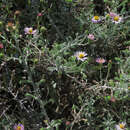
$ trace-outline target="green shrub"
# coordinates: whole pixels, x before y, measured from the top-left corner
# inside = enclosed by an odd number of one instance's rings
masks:
[[[107,0],[101,1],[97,4],[97,1],[93,1],[55,0],[51,1],[41,0],[30,0],[24,1],[2,0],[0,3],[1,16],[0,27],[0,103],[0,120],[1,118],[0,129],[11,130],[15,126],[21,126],[21,123],[26,129],[39,130],[48,130],[52,129],[63,130],[61,129],[76,130],[92,129],[101,130],[99,129],[111,130],[116,129],[115,125],[119,127],[121,122],[126,123],[126,128],[129,127],[128,112],[129,104],[130,72],[130,48],[129,35],[130,31],[129,24],[129,12],[128,8],[129,0],[119,1],[114,0],[111,2]],[[101,9],[98,8],[100,5]]]

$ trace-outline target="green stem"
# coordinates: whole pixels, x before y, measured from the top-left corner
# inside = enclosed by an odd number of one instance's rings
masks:
[[[110,73],[111,67],[111,63],[108,63],[108,69],[106,79],[106,82],[108,78]]]
[[[102,68],[102,64],[98,65],[100,66],[100,80],[102,80],[102,70],[101,72]]]

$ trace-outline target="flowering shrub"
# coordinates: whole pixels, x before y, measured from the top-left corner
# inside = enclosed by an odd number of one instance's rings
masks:
[[[29,0],[25,1],[21,0],[6,0],[0,2],[1,17],[0,26],[0,109],[0,130],[8,129],[9,130],[22,130],[26,129],[37,130],[48,130],[53,129],[61,130],[65,129],[72,130],[81,130],[86,129],[90,130],[94,129],[115,130],[126,129],[129,127],[128,118],[129,99],[130,77],[130,48],[129,35],[130,31],[129,24],[129,15],[128,7],[129,3],[127,0],[123,1],[119,0],[119,1],[114,0],[110,3],[108,0],[100,1],[97,5],[96,1],[90,1],[86,0],[87,5],[82,3],[81,1],[65,0],[56,0],[50,1],[40,0]]]

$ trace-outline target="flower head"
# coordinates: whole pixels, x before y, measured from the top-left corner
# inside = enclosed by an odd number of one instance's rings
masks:
[[[116,102],[116,98],[113,96],[111,96],[110,101],[112,102]]]
[[[95,38],[93,34],[89,34],[88,37],[88,39],[92,40],[96,39]]]
[[[102,64],[106,62],[106,60],[102,58],[97,58],[96,61],[97,63]]]
[[[101,20],[99,16],[95,16],[92,18],[92,22],[95,23],[99,23]]]
[[[109,14],[112,19],[114,17],[117,16],[117,14],[112,12],[109,13],[111,14]]]
[[[0,49],[4,48],[3,47],[3,44],[1,42],[0,44]]]
[[[45,32],[47,30],[45,26],[42,26],[40,29],[41,32]]]
[[[14,25],[14,23],[10,22],[8,22],[6,26],[6,31],[9,31],[13,29]]]
[[[37,32],[37,30],[33,30],[33,28],[31,27],[26,27],[24,30],[25,34],[31,34],[35,35]]]
[[[14,130],[24,130],[24,126],[21,124],[16,125],[15,123],[14,128]]]
[[[122,20],[122,18],[118,15],[117,15],[112,18],[112,22],[114,22],[116,24],[120,23]]]
[[[6,26],[11,27],[15,26],[14,25],[12,22],[8,22]]]
[[[14,31],[16,29],[16,25],[15,27],[14,23],[10,22],[8,22],[6,26],[6,31],[10,32],[8,31]]]
[[[14,14],[16,15],[20,15],[22,13],[18,10],[16,10]]]
[[[67,122],[64,124],[69,125],[72,123],[70,121],[65,121]]]
[[[40,16],[38,17],[42,16],[42,13],[38,13],[37,16]]]
[[[117,130],[125,130],[125,127],[126,123],[124,122],[123,122],[119,123],[119,124],[115,126]]]
[[[79,60],[83,61],[87,59],[86,55],[87,57],[87,53],[80,51],[75,53],[75,57]]]

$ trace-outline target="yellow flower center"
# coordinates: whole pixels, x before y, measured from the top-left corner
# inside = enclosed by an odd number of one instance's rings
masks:
[[[15,130],[21,130],[21,126],[17,126],[17,129]]]
[[[94,16],[94,20],[99,20],[99,16]]]
[[[33,30],[31,29],[33,28],[29,29],[29,33],[32,34]]]
[[[120,128],[123,129],[124,129],[124,125],[123,124],[119,124]]]
[[[119,16],[115,16],[114,19],[114,21],[119,21]]]
[[[79,55],[79,58],[83,58],[84,56],[83,52],[82,54],[81,52]]]

